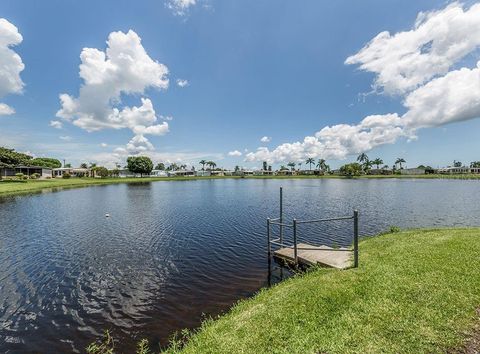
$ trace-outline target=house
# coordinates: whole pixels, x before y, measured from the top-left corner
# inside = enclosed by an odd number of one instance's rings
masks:
[[[259,176],[269,176],[273,175],[273,171],[269,170],[255,170],[253,173],[254,175]]]
[[[464,167],[453,167],[449,166],[449,167],[439,169],[437,173],[444,174],[479,174],[480,172],[480,168],[470,167],[462,166]]]
[[[141,177],[141,175],[136,173],[134,173],[130,171],[127,169],[119,169],[118,172],[118,177],[123,178],[128,178]]]
[[[5,177],[15,177],[16,173],[21,173],[27,176],[31,176],[34,174],[38,174],[40,179],[41,178],[43,179],[52,177],[52,169],[40,166],[25,166],[21,165],[16,167],[8,168],[9,167],[0,168],[0,176]]]
[[[198,177],[207,177],[211,176],[211,172],[207,170],[198,170],[200,171],[196,171],[195,174]]]
[[[179,170],[175,171],[169,171],[167,172],[169,177],[184,177],[195,176],[195,171],[193,170]]]
[[[283,169],[278,171],[277,170],[276,175],[281,176],[290,176],[296,174],[296,172],[294,171]]]
[[[421,168],[405,168],[399,170],[401,175],[425,175],[425,169]]]
[[[166,173],[164,170],[153,170],[151,171],[149,176],[152,177],[168,177],[167,171]]]
[[[211,170],[213,171],[209,171],[211,172],[211,176],[224,176],[224,171],[222,170]]]
[[[52,176],[55,178],[61,178],[66,174],[68,173],[71,177],[86,177],[90,176],[90,169],[86,168],[79,168],[63,167],[61,168],[55,168],[54,167]]]

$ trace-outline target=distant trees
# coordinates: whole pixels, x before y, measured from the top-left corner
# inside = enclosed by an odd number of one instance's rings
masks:
[[[81,163],[80,166],[80,168],[87,169],[88,167],[87,163]]]
[[[210,170],[212,170],[218,165],[213,161],[208,161],[207,160],[206,165],[210,167]]]
[[[202,160],[199,162],[202,166],[202,170],[205,170],[205,166],[207,163],[207,161],[206,160]]]
[[[156,170],[164,171],[165,169],[165,164],[160,162],[161,163],[157,163],[157,165],[155,167]]]
[[[296,165],[296,163],[294,162],[290,162],[286,165],[289,166],[292,172],[293,172]]]
[[[395,166],[399,165],[399,168],[402,169],[403,167],[402,168],[402,163],[406,163],[405,159],[403,158],[397,158],[395,162]]]
[[[362,165],[356,162],[352,163],[351,163],[341,166],[340,169],[340,174],[341,174],[348,177],[359,176],[362,172]]]
[[[329,171],[330,169],[329,165],[326,164],[326,160],[324,159],[319,159],[317,164],[316,166],[319,170],[324,171]]]
[[[312,163],[313,164],[315,163],[315,160],[312,158],[308,158],[306,161],[306,164],[309,164],[309,169],[311,170]]]
[[[131,156],[127,158],[127,166],[128,170],[134,173],[140,173],[142,178],[144,174],[149,174],[153,169],[153,163],[151,159],[149,157],[145,156]]]
[[[369,161],[369,158],[366,153],[362,153],[357,157],[357,161],[361,163],[365,163],[365,162]]]
[[[459,161],[454,160],[453,165],[455,167],[462,167],[462,163],[463,162]]]
[[[32,157],[26,154],[21,153],[17,152],[13,149],[3,148],[5,147],[0,147],[0,167],[13,167],[19,165],[28,165],[30,160],[32,159]]]
[[[361,165],[362,169],[365,173],[369,171],[371,168],[372,164],[369,159],[369,158],[366,153],[362,153],[357,157],[357,161],[363,164]]]
[[[473,168],[480,168],[480,161],[474,161],[470,163],[470,167]]]
[[[33,166],[37,166],[49,168],[59,168],[63,165],[62,164],[58,159],[50,158],[35,158],[29,161],[29,165]]]
[[[105,178],[109,176],[109,172],[108,169],[102,166],[98,166],[100,167],[95,167],[95,174],[100,177],[103,178]]]
[[[373,163],[371,164],[376,165],[377,169],[377,171],[380,167],[379,166],[384,163],[382,159],[381,158],[377,158],[371,162]]]
[[[263,165],[262,163],[263,167],[263,171],[266,171],[268,169],[268,165],[267,161],[263,161]]]

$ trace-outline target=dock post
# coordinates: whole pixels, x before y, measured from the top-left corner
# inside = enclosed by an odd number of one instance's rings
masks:
[[[280,213],[279,217],[280,229],[280,243],[283,244],[283,187],[280,187]]]
[[[298,263],[297,244],[297,220],[295,219],[293,219],[293,232],[294,250],[294,257],[295,267]]]
[[[267,246],[268,254],[268,258],[270,261],[271,253],[271,244],[270,227],[270,218],[267,218],[267,239],[268,244]]]
[[[357,268],[358,266],[358,241],[358,232],[359,234],[358,227],[358,223],[359,215],[358,210],[354,210],[354,241],[353,239],[354,247],[354,267]]]

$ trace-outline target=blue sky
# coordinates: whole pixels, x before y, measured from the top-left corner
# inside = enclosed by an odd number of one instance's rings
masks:
[[[289,161],[300,161],[308,157],[326,157],[333,167],[354,159],[360,150],[365,150],[370,157],[382,157],[389,166],[396,157],[404,157],[411,168],[421,163],[436,166],[448,165],[455,159],[467,162],[478,160],[478,108],[474,105],[475,97],[466,97],[473,102],[467,118],[461,112],[444,120],[438,115],[422,122],[416,106],[405,107],[405,98],[414,93],[414,105],[423,106],[420,88],[461,68],[475,69],[478,59],[478,45],[473,39],[464,53],[444,59],[450,64],[419,83],[394,93],[388,90],[397,88],[395,78],[371,91],[383,69],[362,70],[362,61],[352,64],[344,63],[348,57],[356,54],[383,30],[392,34],[413,30],[419,12],[446,11],[449,3],[442,1],[264,1],[253,0],[233,1],[197,0],[188,2],[180,15],[175,7],[183,0],[127,1],[25,1],[3,0],[0,4],[0,17],[15,25],[24,40],[10,48],[20,56],[25,68],[19,74],[24,86],[22,92],[7,92],[0,100],[15,110],[14,114],[0,116],[0,144],[42,156],[53,156],[76,164],[86,161],[107,164],[123,160],[129,153],[147,153],[156,161],[180,161],[190,165],[202,159],[213,159],[219,167],[259,166],[264,158],[276,166]],[[107,49],[106,42],[112,32],[128,33],[129,29],[135,33],[149,58],[168,68],[168,89],[157,80],[145,78],[143,87],[132,94],[121,91],[120,102],[112,103],[110,108],[140,107],[142,98],[149,99],[158,118],[140,128],[126,123],[120,128],[103,127],[90,132],[92,126],[79,120],[89,103],[83,100],[79,109],[69,112],[67,118],[56,116],[62,105],[58,95],[65,93],[75,99],[84,80],[79,76],[80,54],[83,48]],[[396,120],[388,126],[395,130],[395,138],[374,137],[357,146],[352,146],[352,141],[338,138],[344,129],[333,138],[317,137],[313,147],[281,145],[300,142],[327,127],[344,123],[355,128],[366,116],[396,114],[409,124]],[[475,2],[449,5],[468,14]],[[169,126],[158,126],[159,133],[149,134],[144,129],[164,122]],[[432,38],[434,45],[443,38],[441,33]],[[177,80],[188,80],[186,87],[177,86]],[[241,152],[242,156],[229,156],[233,151]],[[465,36],[454,22],[452,28]],[[269,142],[259,141],[264,136],[271,138]],[[132,138],[143,137],[129,146]],[[421,67],[411,75],[420,76]],[[473,11],[468,21],[476,21]],[[396,51],[394,42],[387,50]],[[403,116],[407,111],[416,111],[407,117]],[[51,121],[60,122],[55,129]],[[476,36],[473,29],[467,36]]]

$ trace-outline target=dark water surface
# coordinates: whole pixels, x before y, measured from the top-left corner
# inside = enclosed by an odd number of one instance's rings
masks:
[[[216,315],[226,310],[237,300],[251,295],[267,283],[265,219],[278,215],[278,187],[284,186],[286,216],[303,219],[351,214],[354,207],[361,211],[360,235],[374,234],[391,225],[397,225],[403,228],[439,226],[476,226],[480,224],[479,182],[451,180],[339,180],[333,179],[311,180],[238,180],[233,179],[110,185],[0,199],[0,352],[80,352],[105,329],[109,329],[122,343],[121,348],[128,353],[137,339],[146,337],[156,345],[165,345],[172,333],[185,327],[197,327],[204,315]],[[318,234],[330,243],[335,235],[339,244],[349,244],[351,235],[351,224],[333,224],[325,229],[301,230],[303,234]]]

